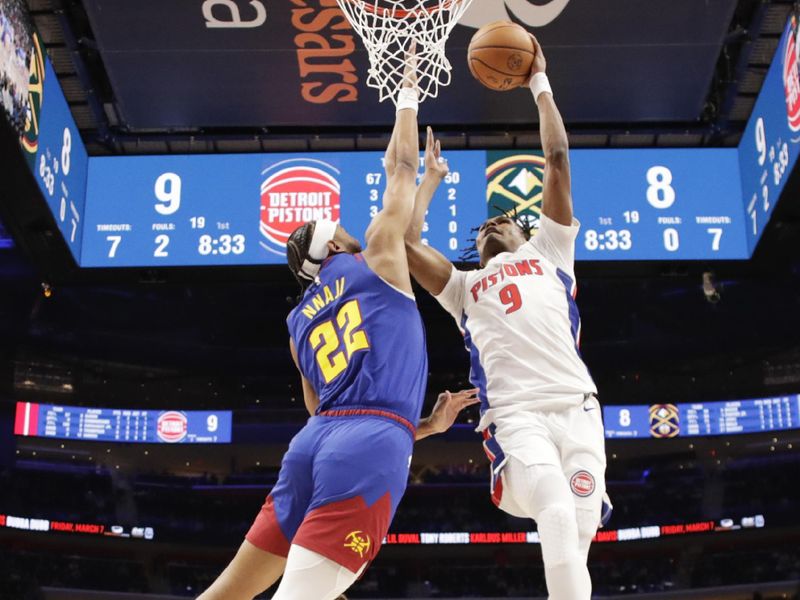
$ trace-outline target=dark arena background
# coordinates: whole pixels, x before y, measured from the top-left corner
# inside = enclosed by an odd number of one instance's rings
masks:
[[[0,564],[1,599],[196,598],[229,562],[274,482],[288,442],[307,419],[299,380],[288,350],[285,318],[299,292],[281,254],[288,233],[307,219],[341,219],[351,232],[363,233],[384,188],[382,163],[395,109],[365,85],[369,65],[361,41],[332,0],[0,0]],[[605,421],[608,489],[615,507],[611,522],[598,532],[588,560],[596,597],[738,599],[799,598],[800,575],[800,183],[795,164],[800,148],[800,86],[795,3],[775,0],[477,0],[447,42],[454,81],[421,107],[419,119],[439,134],[451,171],[428,215],[428,239],[455,261],[488,213],[515,207],[535,219],[542,162],[535,106],[525,90],[499,94],[480,87],[466,68],[466,46],[477,27],[492,20],[511,19],[535,33],[547,54],[550,79],[570,136],[575,212],[583,227],[577,242],[578,303],[583,321],[581,352],[598,386]],[[493,507],[488,492],[489,468],[471,407],[450,431],[417,444],[407,491],[379,557],[347,594],[350,598],[536,598],[547,596],[536,523],[511,517]],[[430,372],[424,415],[441,391],[468,387],[469,358],[453,320],[421,289],[416,293],[427,332]]]

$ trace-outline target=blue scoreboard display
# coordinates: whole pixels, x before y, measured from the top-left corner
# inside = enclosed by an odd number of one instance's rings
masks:
[[[361,237],[380,207],[385,181],[381,152],[305,155],[227,155],[94,158],[90,166],[82,265],[86,267],[281,264],[285,262],[285,243],[290,233],[305,221],[321,218],[339,220],[354,235]],[[605,151],[577,150],[572,152],[575,211],[585,226],[577,250],[578,259],[648,260],[653,259],[748,258],[739,203],[738,163],[735,150],[698,150]],[[522,211],[541,206],[543,159],[536,155],[497,155],[477,150],[447,153],[451,171],[438,190],[424,228],[426,242],[456,261],[474,236],[473,230],[498,206]]]
[[[79,264],[82,244],[83,218],[89,158],[51,63],[44,50],[40,38],[33,34],[30,52],[30,77],[27,104],[29,116],[26,120],[26,129],[20,139],[21,147],[27,158],[34,176],[62,235],[74,258]]]
[[[93,408],[18,402],[16,406],[15,426],[14,431],[15,435],[88,441],[158,443],[231,443],[232,411],[195,411]]]
[[[30,127],[21,141],[45,199],[77,263],[83,267],[156,267],[284,264],[286,240],[293,229],[306,221],[321,218],[339,220],[354,236],[361,237],[379,208],[386,183],[380,152],[122,157],[88,157],[50,63],[37,41],[36,61],[31,67],[31,96],[34,100]],[[577,260],[689,260],[748,259],[752,254],[800,152],[800,82],[796,18],[790,18],[739,149],[574,150],[570,153],[575,214],[583,224],[576,248]],[[513,210],[534,227],[541,211],[544,159],[539,152],[454,151],[446,153],[452,171],[437,192],[424,228],[425,241],[456,261],[474,238],[473,228],[498,211]]]
[[[667,438],[754,433],[800,428],[800,394],[771,398],[695,403],[662,404],[627,406],[604,406],[603,410],[606,438],[613,439]]]
[[[800,152],[800,72],[797,17],[792,16],[785,29],[774,59],[765,79],[739,147],[739,156],[742,179],[742,194],[748,223],[746,229],[749,252],[753,252],[766,226]]]

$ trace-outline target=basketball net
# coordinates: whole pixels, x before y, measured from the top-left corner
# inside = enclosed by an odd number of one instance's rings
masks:
[[[413,67],[411,61],[415,60],[418,80],[419,101],[437,97],[440,86],[450,85],[452,67],[445,53],[445,44],[452,30],[473,0],[337,0],[339,6],[361,38],[368,53],[370,64],[367,85],[378,90],[380,102],[390,99],[396,104],[407,61]],[[412,41],[416,41],[416,58],[409,57],[406,53]]]

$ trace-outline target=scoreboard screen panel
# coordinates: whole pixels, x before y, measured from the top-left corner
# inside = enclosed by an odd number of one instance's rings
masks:
[[[196,411],[92,408],[20,402],[16,404],[15,435],[62,439],[69,439],[87,441],[156,443],[231,443],[232,411]]]
[[[337,220],[361,241],[372,217],[379,211],[386,183],[381,152],[344,153],[128,157],[97,157],[90,164],[82,265],[88,267],[132,267],[285,264],[285,243],[290,233],[304,222],[321,218]],[[740,207],[738,164],[735,149],[710,150],[576,150],[571,153],[575,213],[584,224],[577,248],[578,260],[655,260],[748,257]],[[471,242],[475,227],[500,210],[527,211],[534,226],[542,201],[543,157],[537,153],[519,154],[458,151],[447,153],[451,172],[438,188],[424,226],[424,241],[457,262]]]
[[[742,181],[742,195],[747,221],[746,232],[749,250],[752,254],[771,216],[800,153],[800,64],[798,60],[798,19],[793,14],[788,21],[739,146],[739,156]]]
[[[30,62],[25,128],[20,137],[21,147],[56,223],[75,260],[83,267],[162,267],[284,264],[287,234],[302,222],[323,217],[340,221],[354,236],[362,238],[371,217],[379,210],[385,183],[381,152],[280,154],[88,157],[50,61],[38,36],[29,23],[22,54],[4,52],[0,68],[24,82],[20,60]],[[749,259],[800,153],[800,67],[797,56],[798,19],[790,18],[738,149],[574,150],[570,153],[575,214],[583,226],[576,244],[576,260],[690,260]],[[544,160],[540,152],[473,151],[446,152],[452,172],[434,198],[424,230],[425,241],[456,262],[471,243],[474,227],[499,210],[514,209],[534,227],[541,209]],[[21,108],[15,105],[1,112],[19,124]],[[25,7],[15,0],[7,6]]]
[[[768,398],[713,402],[618,406],[603,406],[606,439],[621,439],[664,438],[741,434],[800,429],[800,395]]]

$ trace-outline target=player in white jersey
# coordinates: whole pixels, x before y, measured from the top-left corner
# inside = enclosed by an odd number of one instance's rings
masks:
[[[538,233],[533,237],[508,216],[498,216],[483,222],[476,239],[481,269],[472,271],[457,270],[442,254],[422,243],[421,235],[426,212],[440,180],[447,174],[447,166],[429,128],[426,155],[426,172],[417,192],[414,218],[405,238],[411,274],[458,321],[471,356],[471,381],[480,391],[482,417],[478,429],[483,432],[484,446],[492,464],[492,498],[499,507],[512,515],[534,519],[538,525],[548,589],[551,600],[589,600],[592,585],[587,567],[588,550],[604,511],[605,478],[604,432],[596,387],[579,353],[580,319],[575,301],[574,246],[580,223],[573,218],[567,135],[545,74],[546,61],[535,38],[536,54],[530,85],[539,110],[541,140],[545,157],[542,209]]]

